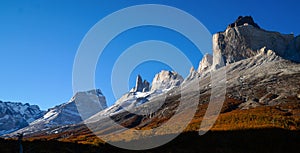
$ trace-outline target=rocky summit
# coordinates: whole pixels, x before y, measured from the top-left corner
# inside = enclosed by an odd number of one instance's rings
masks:
[[[159,90],[170,89],[176,86],[179,86],[183,81],[184,80],[183,77],[176,72],[172,71],[168,71],[162,70],[160,73],[156,74],[154,78],[153,78],[151,90],[153,91],[155,90]]]
[[[265,47],[270,50],[273,50],[275,53],[283,58],[296,62],[300,62],[299,36],[295,38],[293,34],[283,34],[276,32],[269,31],[259,28],[257,24],[255,24],[252,18],[247,16],[245,17],[239,17],[233,26],[229,26],[224,32],[220,32],[213,35],[213,68],[217,69],[225,65],[249,58],[257,55],[260,49]]]

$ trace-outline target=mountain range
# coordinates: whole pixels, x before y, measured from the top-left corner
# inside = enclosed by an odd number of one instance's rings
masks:
[[[179,128],[183,128],[185,132],[199,130],[201,122],[209,103],[213,91],[217,94],[222,91],[212,90],[211,73],[217,75],[216,81],[222,81],[222,72],[226,71],[226,91],[224,103],[219,117],[211,130],[229,130],[273,127],[291,130],[300,130],[300,36],[296,37],[292,34],[283,34],[262,29],[250,16],[240,16],[236,21],[228,25],[225,31],[214,34],[212,39],[213,47],[213,55],[205,54],[200,61],[197,69],[191,68],[188,77],[184,78],[176,72],[163,70],[155,76],[151,84],[139,75],[136,79],[135,87],[126,93],[111,106],[107,107],[105,98],[100,89],[77,93],[70,101],[50,109],[46,112],[40,111],[37,106],[7,103],[0,102],[0,135],[6,133],[5,137],[14,137],[19,133],[23,133],[25,138],[36,139],[53,139],[63,141],[90,142],[102,142],[94,134],[100,135],[111,141],[129,141],[142,139],[137,134],[131,133],[131,138],[122,129],[117,126],[111,126],[111,119],[116,123],[130,129],[146,130],[158,127],[168,121],[177,111],[182,101],[183,105],[176,122],[183,122],[188,114],[180,113],[197,108],[194,117],[186,127],[175,126],[157,135],[175,134]],[[94,110],[86,111],[77,106],[88,103]],[[79,112],[88,112],[83,119]],[[118,131],[112,137],[108,131]],[[11,122],[5,123],[8,118]]]
[[[0,135],[6,134],[12,132],[13,132],[19,129],[27,126],[34,121],[39,118],[43,116],[45,113],[44,111],[41,111],[37,105],[30,105],[27,103],[25,104],[13,102],[4,102],[0,101]]]

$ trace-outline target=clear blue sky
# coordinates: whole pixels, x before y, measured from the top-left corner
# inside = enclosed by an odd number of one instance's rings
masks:
[[[264,29],[288,33],[292,32],[296,35],[300,35],[300,29],[299,2],[295,0],[276,1],[272,0],[266,1],[261,0],[257,1],[253,0],[249,1],[233,0],[219,1],[211,0],[205,1],[193,0],[96,0],[0,0],[0,71],[0,100],[5,101],[15,101],[26,102],[39,105],[43,110],[68,101],[72,96],[72,67],[74,58],[78,47],[81,41],[89,29],[96,23],[107,15],[117,10],[133,5],[149,3],[170,5],[183,10],[194,16],[204,24],[212,34],[219,31],[223,31],[229,23],[233,22],[239,15],[249,15],[253,16],[256,22]],[[110,73],[113,62],[124,49],[137,42],[150,39],[160,40],[172,43],[186,53],[191,60],[193,64],[196,68],[202,56],[191,43],[177,33],[165,29],[154,27],[145,27],[130,30],[123,33],[110,44],[103,53],[104,64],[98,65],[96,73],[96,86],[101,89],[106,96],[110,106],[114,101],[110,87]],[[133,86],[134,79],[137,74],[141,74],[145,78],[151,81],[154,75],[162,69],[170,69],[165,65],[159,63],[147,62],[137,67],[130,77],[130,85]]]

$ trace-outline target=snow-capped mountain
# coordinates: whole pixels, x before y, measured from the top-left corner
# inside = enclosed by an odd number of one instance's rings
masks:
[[[92,90],[84,92],[79,92],[74,95],[70,100],[69,102],[65,103],[62,104],[49,109],[43,116],[31,123],[28,126],[13,133],[10,135],[14,135],[18,133],[24,133],[25,135],[29,133],[44,130],[51,128],[74,124],[78,123],[100,111],[106,108],[107,106],[105,97],[102,93],[100,89],[95,89],[97,90]],[[84,113],[84,110],[78,110],[78,108],[82,109],[86,109],[86,113]],[[84,107],[76,107],[79,105],[84,105]]]
[[[4,102],[0,101],[0,135],[6,134],[12,132],[29,125],[30,123],[44,115],[44,111],[41,111],[37,105],[30,105],[27,103],[25,104],[13,102]]]

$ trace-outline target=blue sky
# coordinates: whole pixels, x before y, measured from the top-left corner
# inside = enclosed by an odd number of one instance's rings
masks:
[[[82,0],[2,0],[0,3],[0,68],[1,72],[0,81],[0,100],[5,101],[17,101],[39,105],[42,109],[46,109],[67,101],[72,97],[72,68],[75,55],[81,41],[92,26],[104,17],[118,10],[129,6],[141,4],[164,4],[179,8],[189,13],[194,16],[204,24],[212,34],[225,29],[228,24],[232,22],[240,15],[251,15],[260,26],[265,29],[289,34],[293,32],[296,36],[300,34],[300,18],[298,10],[299,2],[295,0],[276,1],[272,0],[266,1],[244,1],[236,0],[218,1],[212,0],[208,1],[190,0],[95,0],[86,1]],[[100,59],[103,61],[97,66],[96,75],[96,86],[101,89],[106,96],[109,106],[114,102],[114,98],[111,92],[110,81],[110,73],[112,65],[120,53],[132,44],[142,41],[152,39],[164,41],[171,43],[183,51],[189,58],[196,68],[202,56],[192,43],[177,33],[166,29],[155,27],[142,27],[129,30],[122,33],[108,45]],[[136,74],[140,74],[147,80],[152,81],[153,76],[162,69],[171,69],[166,65],[156,62],[146,62],[135,69],[131,75],[129,83],[132,88]]]

